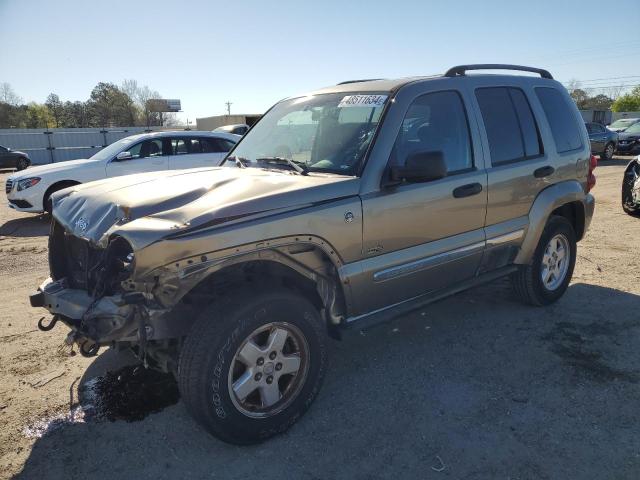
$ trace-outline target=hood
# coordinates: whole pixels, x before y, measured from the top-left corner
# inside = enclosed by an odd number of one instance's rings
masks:
[[[36,176],[40,176],[55,172],[60,172],[74,168],[80,165],[85,165],[91,163],[99,162],[98,160],[82,159],[74,160],[66,161],[31,167],[27,169],[11,176],[11,180],[19,180],[25,178]]]
[[[116,234],[125,237],[136,250],[168,235],[182,233],[221,224],[283,212],[358,194],[359,179],[345,176],[318,174],[303,176],[286,171],[275,171],[250,168],[217,167],[174,171],[155,172],[125,176],[78,185],[58,192],[53,197],[53,216],[70,233],[102,247],[106,245],[110,236]]]

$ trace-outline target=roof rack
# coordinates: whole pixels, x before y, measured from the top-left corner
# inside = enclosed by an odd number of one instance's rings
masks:
[[[549,71],[542,69],[531,67],[517,65],[501,64],[475,64],[471,65],[461,65],[450,68],[445,74],[446,77],[464,76],[468,70],[513,70],[530,72],[539,74],[542,78],[553,79],[553,78]]]
[[[341,82],[336,85],[341,85],[355,83],[366,82],[371,81],[384,80],[379,78],[378,78],[374,78],[372,79],[368,79],[350,80]]]

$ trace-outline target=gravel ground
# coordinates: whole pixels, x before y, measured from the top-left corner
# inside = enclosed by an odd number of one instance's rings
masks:
[[[329,370],[323,389],[311,410],[288,433],[253,447],[231,447],[205,434],[188,415],[181,401],[137,421],[78,420],[78,390],[86,392],[97,377],[129,360],[109,351],[89,360],[60,347],[67,332],[61,327],[44,334],[34,328],[42,313],[29,307],[27,294],[48,276],[46,238],[48,218],[16,213],[0,205],[0,290],[4,295],[0,321],[0,478],[45,478],[281,478],[562,479],[640,479],[640,427],[637,414],[640,395],[640,258],[637,247],[640,236],[640,219],[629,217],[620,209],[620,182],[626,159],[619,158],[598,167],[597,210],[587,238],[579,244],[577,265],[571,287],[562,299],[548,308],[525,307],[514,301],[507,282],[502,280],[448,299],[413,314],[331,345]],[[40,420],[57,416],[67,419],[52,423],[42,436]]]

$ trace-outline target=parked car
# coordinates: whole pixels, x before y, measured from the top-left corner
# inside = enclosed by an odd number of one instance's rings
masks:
[[[640,216],[640,155],[628,164],[624,174],[621,188],[622,200],[622,209],[628,214],[634,216]]]
[[[20,151],[10,149],[12,148],[5,147],[0,145],[0,169],[15,169],[19,171],[26,169],[31,163],[30,159],[27,153]]]
[[[213,132],[224,132],[242,136],[242,135],[246,134],[250,127],[245,124],[233,124],[219,127],[213,130]]]
[[[607,127],[609,130],[620,133],[624,131],[631,126],[640,123],[640,118],[622,118],[624,119],[619,119],[614,122]]]
[[[52,212],[51,196],[54,192],[71,186],[106,178],[144,172],[214,166],[218,164],[237,142],[238,136],[225,133],[218,133],[191,131],[175,131],[171,132],[157,132],[130,136],[116,142],[101,150],[88,159],[74,160],[33,167],[22,173],[11,175],[6,182],[6,193],[10,207],[20,211],[31,212]]]
[[[636,123],[628,127],[623,131],[618,134],[619,138],[617,150],[622,153],[630,153],[632,154],[636,151],[640,150],[640,123]]]
[[[585,123],[590,141],[592,155],[599,155],[602,160],[611,160],[617,147],[618,141],[618,134],[597,123]]]
[[[595,159],[580,114],[564,87],[545,70],[509,65],[456,66],[442,76],[393,80],[353,81],[283,100],[268,111],[217,168],[138,175],[82,185],[55,194],[49,256],[51,276],[31,297],[31,306],[45,308],[55,317],[39,326],[48,330],[59,320],[71,329],[68,339],[86,355],[95,355],[103,345],[132,348],[146,364],[176,374],[183,401],[191,414],[215,436],[230,443],[256,443],[285,430],[301,417],[317,395],[327,368],[327,335],[339,338],[343,331],[370,326],[460,291],[509,275],[518,299],[538,307],[557,301],[568,288],[576,260],[576,242],[583,238],[592,218]],[[472,69],[528,70],[541,76],[466,74]]]

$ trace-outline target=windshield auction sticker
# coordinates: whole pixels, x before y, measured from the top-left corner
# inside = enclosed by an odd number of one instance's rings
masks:
[[[387,95],[350,95],[343,98],[338,105],[338,108],[353,107],[378,107],[384,105],[388,97]]]

